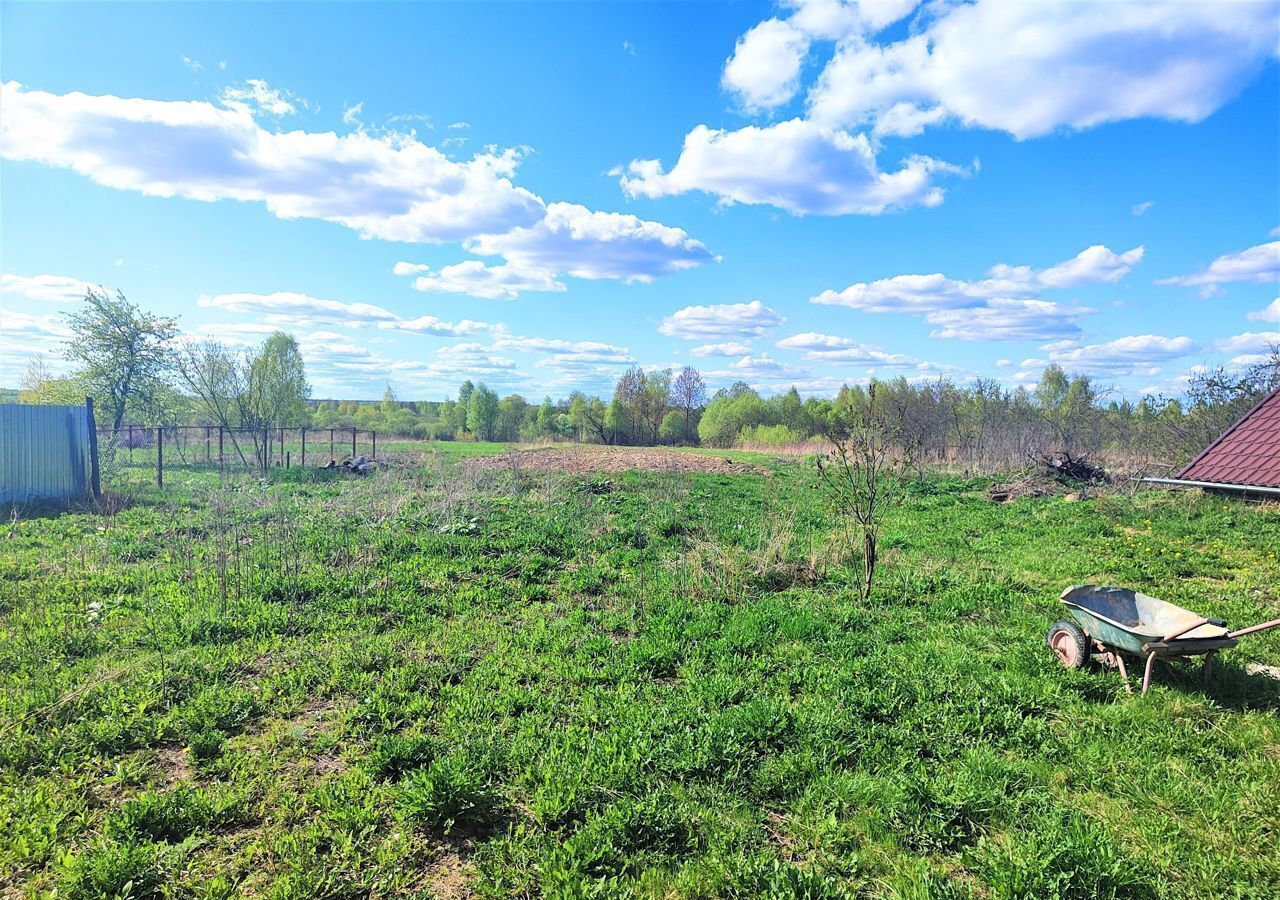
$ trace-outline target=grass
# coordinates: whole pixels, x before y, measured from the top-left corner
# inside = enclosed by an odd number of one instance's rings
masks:
[[[175,467],[163,492],[144,486],[146,469],[119,473],[134,483],[132,504],[24,518],[0,530],[0,893],[66,897],[682,897],[1269,898],[1280,892],[1280,682],[1244,672],[1245,663],[1280,661],[1280,634],[1258,634],[1224,656],[1207,691],[1193,670],[1160,669],[1149,697],[1126,696],[1115,673],[1061,670],[1042,644],[1062,587],[1079,582],[1123,583],[1240,625],[1278,616],[1280,511],[1183,493],[990,504],[980,482],[938,476],[920,483],[886,526],[884,572],[867,604],[808,466],[776,463],[771,476],[639,474],[581,477],[466,471],[447,457],[448,451],[365,478],[293,469],[219,485],[214,475]]]

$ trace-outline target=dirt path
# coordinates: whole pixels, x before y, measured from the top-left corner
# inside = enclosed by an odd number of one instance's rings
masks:
[[[769,474],[767,469],[717,456],[709,456],[658,448],[592,446],[536,448],[470,459],[463,464],[469,467],[492,470],[507,469],[516,464],[521,470],[580,473],[637,471],[739,474]]]

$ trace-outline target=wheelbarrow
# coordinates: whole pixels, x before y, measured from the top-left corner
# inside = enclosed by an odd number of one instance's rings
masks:
[[[1203,672],[1206,683],[1211,673],[1213,660],[1217,652],[1234,647],[1239,637],[1280,626],[1280,619],[1229,632],[1223,620],[1203,617],[1173,604],[1125,588],[1078,585],[1064,591],[1059,597],[1075,621],[1063,620],[1054,623],[1047,634],[1047,644],[1066,668],[1082,668],[1089,664],[1091,656],[1096,655],[1104,665],[1119,669],[1127,690],[1132,692],[1125,660],[1127,656],[1146,660],[1141,693],[1147,693],[1156,659],[1205,656]]]

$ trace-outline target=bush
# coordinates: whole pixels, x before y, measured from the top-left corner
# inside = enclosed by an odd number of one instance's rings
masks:
[[[780,447],[798,443],[804,440],[804,436],[785,425],[749,425],[741,429],[737,441],[739,445],[755,447]]]

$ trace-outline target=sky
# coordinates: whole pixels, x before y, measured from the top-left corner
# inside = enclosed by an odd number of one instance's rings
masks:
[[[579,391],[607,394],[624,368],[697,366],[713,389],[741,380],[762,391],[825,395],[872,378],[997,378],[1010,387],[1034,383],[1049,362],[1091,376],[1118,395],[1179,394],[1196,367],[1246,364],[1280,341],[1280,3],[1272,2],[947,2],[621,3],[6,3],[0,22],[0,386],[16,386],[35,353],[60,372],[66,315],[95,284],[178,321],[185,338],[251,346],[279,328],[298,337],[316,397],[444,399],[466,378],[534,400]]]

